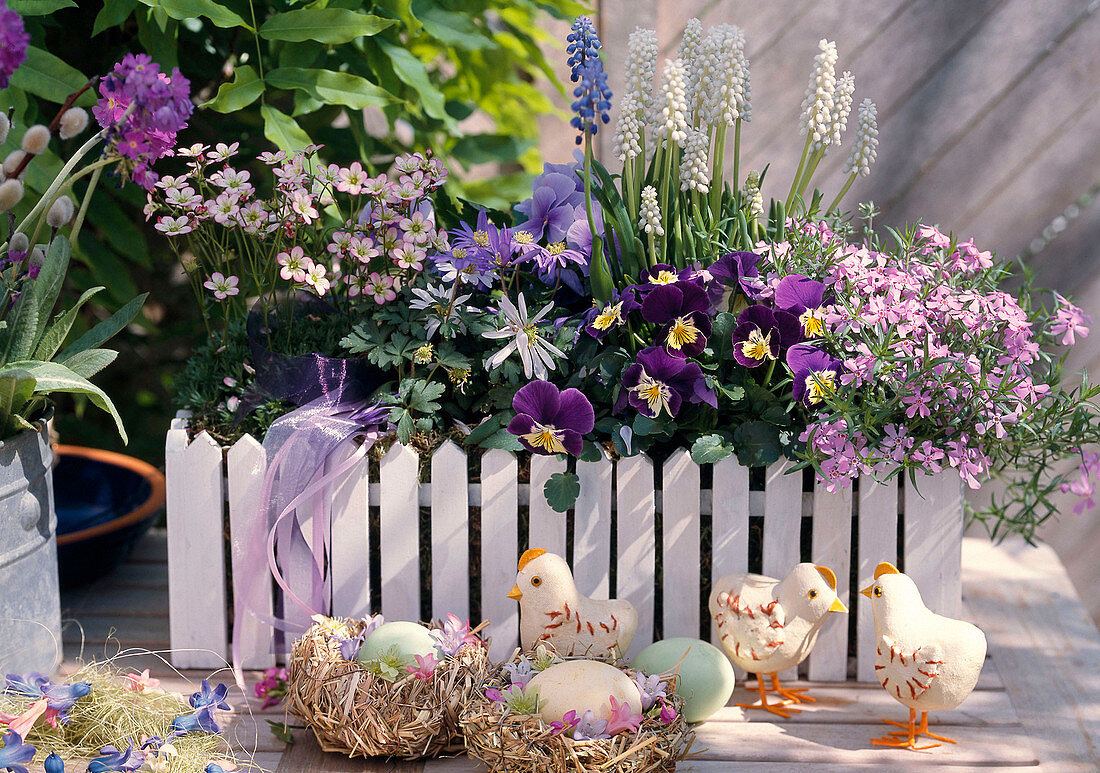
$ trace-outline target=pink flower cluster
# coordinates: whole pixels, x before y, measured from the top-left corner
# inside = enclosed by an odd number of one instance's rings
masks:
[[[254,694],[263,701],[261,710],[277,705],[286,695],[288,687],[288,673],[286,668],[278,667],[270,667],[263,672],[265,677],[254,685]]]

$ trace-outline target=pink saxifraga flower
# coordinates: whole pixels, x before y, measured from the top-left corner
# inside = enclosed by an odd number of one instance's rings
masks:
[[[379,306],[392,301],[396,298],[396,293],[394,289],[394,281],[392,277],[383,275],[373,271],[369,276],[365,294],[370,295],[375,301]]]
[[[281,266],[280,275],[283,280],[301,283],[306,281],[307,272],[313,267],[313,261],[305,255],[302,246],[295,245],[289,252],[280,252],[277,256],[277,263]]]
[[[214,272],[208,280],[202,285],[206,288],[212,291],[216,299],[223,300],[228,297],[239,294],[238,277],[232,275],[227,277],[219,272]]]
[[[326,276],[327,270],[325,266],[314,262],[307,270],[305,277],[305,284],[311,287],[319,296],[323,296],[331,287],[331,281]]]

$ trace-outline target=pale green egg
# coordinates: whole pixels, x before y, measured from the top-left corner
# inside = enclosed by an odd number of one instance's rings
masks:
[[[436,644],[428,629],[418,623],[403,621],[396,621],[383,624],[366,637],[358,656],[360,662],[372,661],[393,648],[408,662],[412,663],[415,655],[424,656],[436,652]]]
[[[725,705],[732,695],[735,684],[735,674],[731,663],[723,652],[705,641],[689,638],[674,638],[653,643],[647,647],[634,659],[632,666],[649,674],[663,674],[678,670],[677,693],[685,700],[684,717],[689,723],[702,722],[710,717]]]

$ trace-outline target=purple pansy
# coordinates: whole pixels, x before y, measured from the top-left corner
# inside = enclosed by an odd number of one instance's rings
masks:
[[[544,238],[549,242],[565,241],[567,232],[576,219],[576,207],[583,202],[583,195],[578,193],[574,179],[560,172],[546,172],[534,179],[532,186],[532,198],[516,205],[515,212],[528,218],[523,223],[516,225],[516,229],[527,231],[537,240]]]
[[[635,288],[641,296],[645,296],[657,286],[674,284],[678,282],[694,281],[701,283],[693,279],[696,272],[692,269],[677,269],[667,264],[659,263],[643,272]]]
[[[634,289],[628,287],[622,291],[613,290],[611,299],[601,306],[597,304],[592,306],[585,314],[584,319],[586,332],[594,338],[601,339],[611,331],[622,325],[630,313],[641,308],[641,304],[637,301]]]
[[[789,313],[771,309],[761,305],[753,305],[744,310],[738,317],[738,323],[732,335],[733,353],[737,362],[745,367],[754,368],[779,358],[786,349],[802,340],[801,327],[796,317]]]
[[[794,315],[798,318],[805,336],[812,339],[824,333],[824,307],[829,302],[826,298],[826,286],[822,283],[799,274],[795,274],[784,277],[776,286],[774,300],[778,308]]]
[[[761,256],[751,252],[737,251],[725,254],[713,262],[706,270],[718,284],[741,291],[751,298],[756,300],[757,290],[755,284],[759,277],[758,264]]]
[[[131,742],[124,752],[112,745],[108,745],[101,748],[101,755],[89,764],[88,773],[116,773],[121,772],[126,773],[139,770],[144,764],[146,760],[146,753],[139,748],[135,748]]]
[[[27,769],[23,763],[31,763],[37,751],[34,746],[23,743],[23,739],[15,731],[8,730],[0,739],[3,743],[3,748],[0,748],[0,770],[11,771],[15,773],[27,773]]]
[[[6,89],[13,74],[22,64],[26,58],[30,35],[26,32],[22,18],[17,12],[7,7],[6,2],[0,1],[0,89]]]
[[[648,322],[662,326],[658,338],[673,354],[692,357],[702,353],[712,329],[712,322],[709,315],[710,301],[705,291],[697,284],[690,282],[679,282],[672,284],[655,286],[647,295],[642,304],[642,316]]]
[[[833,392],[838,381],[837,377],[842,369],[841,361],[808,344],[799,344],[790,348],[786,356],[786,362],[793,375],[793,397],[807,406],[814,406],[823,401],[825,397]]]
[[[73,683],[54,683],[46,675],[36,672],[32,672],[23,676],[12,674],[7,674],[5,690],[34,699],[46,697],[48,709],[57,713],[57,717],[62,724],[68,722],[67,712],[78,700],[91,692],[91,683],[82,681]]]
[[[534,453],[545,455],[560,453],[580,454],[583,444],[583,435],[592,431],[594,424],[594,410],[588,399],[577,389],[571,388],[561,391],[548,381],[537,380],[529,383],[517,391],[513,399],[513,407],[517,414],[508,425],[508,431],[517,436],[523,446]]]
[[[701,367],[694,361],[670,355],[664,346],[653,346],[642,350],[637,355],[635,363],[629,366],[624,373],[622,383],[625,388],[621,393],[616,409],[620,410],[627,402],[646,417],[655,418],[664,412],[670,417],[676,416],[684,400],[695,403],[704,402],[716,408],[716,398],[712,390],[707,386]]]

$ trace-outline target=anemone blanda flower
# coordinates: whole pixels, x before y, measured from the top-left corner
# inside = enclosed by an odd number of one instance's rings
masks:
[[[611,299],[604,305],[594,304],[585,314],[585,331],[594,338],[599,339],[603,338],[607,333],[623,324],[630,313],[641,308],[641,304],[636,299],[634,289],[627,288],[622,291],[613,290]]]
[[[733,351],[735,360],[744,367],[753,368],[778,359],[786,349],[802,340],[801,327],[797,317],[790,313],[771,309],[761,305],[753,305],[744,310],[738,317],[738,324],[732,335]]]
[[[696,356],[702,352],[712,329],[712,322],[708,312],[711,304],[706,292],[697,284],[690,282],[678,282],[673,284],[655,286],[648,294],[642,304],[642,316],[646,321],[662,326],[657,338],[672,352],[684,356]]]
[[[786,363],[792,373],[793,379],[792,389],[794,398],[806,405],[813,406],[822,402],[826,396],[834,393],[838,382],[838,375],[842,368],[842,364],[839,360],[808,344],[797,344],[789,349],[786,355]]]
[[[798,274],[793,274],[782,278],[775,288],[774,301],[779,309],[795,315],[800,323],[805,337],[810,338],[820,337],[824,332],[824,319],[829,301],[826,296],[826,287],[823,283]]]
[[[594,429],[594,410],[588,399],[577,389],[571,388],[561,391],[554,385],[544,380],[537,380],[529,383],[517,391],[513,399],[513,405],[516,415],[508,425],[508,431],[517,436],[523,446],[534,453],[545,455],[564,453],[579,455],[583,445],[583,435]]]
[[[505,294],[501,297],[499,312],[501,326],[498,330],[483,332],[484,337],[497,340],[509,339],[505,346],[486,360],[486,368],[492,370],[500,366],[514,352],[518,352],[524,368],[525,377],[545,380],[550,370],[555,368],[554,358],[565,358],[566,354],[552,344],[539,329],[538,325],[554,307],[550,302],[533,317],[529,316],[524,296],[521,292],[518,297],[518,308]]]
[[[634,363],[625,370],[622,381],[625,388],[620,394],[617,410],[627,402],[648,418],[655,418],[664,413],[671,417],[676,416],[685,400],[695,403],[704,402],[716,408],[716,398],[712,390],[706,384],[701,367],[694,361],[670,355],[664,346],[651,346],[639,352]]]
[[[37,750],[33,745],[24,744],[22,736],[11,730],[7,730],[0,739],[3,743],[3,748],[0,748],[0,769],[11,771],[15,773],[27,773],[28,770],[24,764],[32,762]]]
[[[564,241],[569,228],[576,220],[576,207],[583,202],[583,197],[577,190],[575,182],[570,176],[557,172],[545,172],[533,180],[531,198],[515,206],[516,215],[525,215],[528,219],[514,227],[518,230],[527,231],[537,241],[545,238],[550,242]]]

